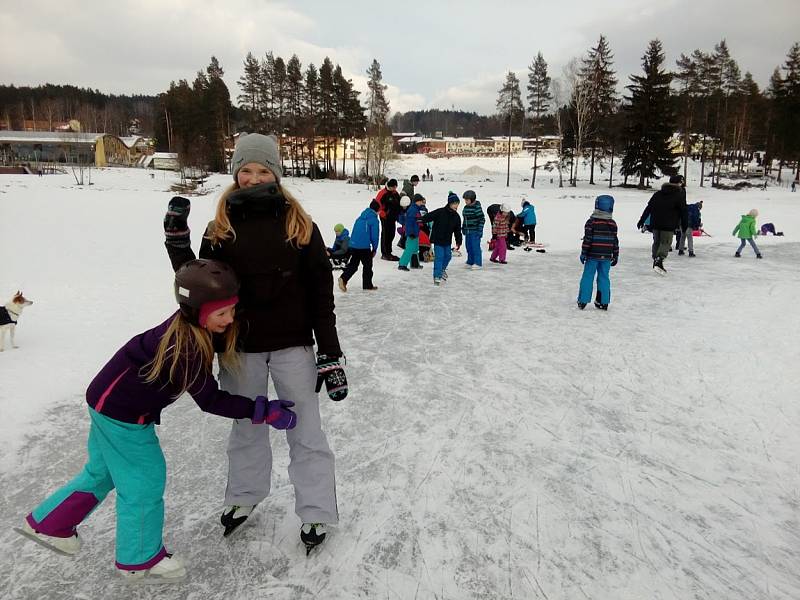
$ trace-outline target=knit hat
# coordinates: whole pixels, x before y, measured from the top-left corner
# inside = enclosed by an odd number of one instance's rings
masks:
[[[530,205],[530,202],[527,200],[522,200],[521,202],[521,206],[524,208],[529,205]]]
[[[748,212],[748,214],[749,216],[756,217],[760,214],[759,213],[758,209],[754,209],[756,208],[752,209]]]
[[[595,209],[609,213],[613,212],[614,202],[614,198],[610,195],[604,194],[596,197],[595,204]]]
[[[256,163],[266,166],[275,176],[278,183],[282,175],[282,171],[278,143],[275,137],[256,133],[248,134],[242,132],[236,145],[231,164],[231,168],[234,180],[237,180],[238,171],[247,163]]]
[[[502,204],[500,207],[500,211],[506,213],[507,211],[508,213],[510,209],[507,204]]]
[[[416,193],[413,198],[413,202],[425,201],[426,200],[424,196],[422,194]]]
[[[669,179],[669,183],[672,184],[677,184],[679,185],[684,183],[684,179],[682,175],[671,175]]]
[[[335,225],[334,226],[333,230],[334,228],[335,233],[339,234],[340,233],[344,230],[344,225],[340,223],[339,223]]]
[[[397,187],[398,183],[396,179],[392,178],[387,181],[386,185],[387,189],[389,187]]]
[[[239,300],[238,296],[232,296],[232,297],[214,301],[206,302],[200,306],[198,322],[201,327],[205,327],[208,319],[211,314],[217,311],[237,304]]]
[[[476,193],[472,190],[466,190],[463,194],[463,196],[462,196],[465,200],[474,201],[476,200]]]
[[[447,204],[459,204],[460,200],[458,196],[454,192],[450,191],[448,195]]]
[[[375,201],[377,200],[372,200],[368,207],[375,212],[379,212],[381,207],[379,202]]]

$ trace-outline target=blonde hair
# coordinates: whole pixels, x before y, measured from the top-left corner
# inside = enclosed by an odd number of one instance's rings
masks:
[[[286,240],[296,248],[309,244],[313,228],[311,217],[304,210],[297,199],[286,189],[279,185],[280,190],[288,203],[288,207],[285,217]],[[227,200],[230,194],[240,188],[239,184],[235,182],[220,195],[212,225],[206,235],[213,245],[230,239],[235,240],[236,234],[231,224],[228,213]]]
[[[212,337],[209,331],[189,321],[181,311],[170,324],[160,341],[154,359],[141,368],[140,373],[146,383],[154,383],[166,368],[168,368],[168,382],[178,386],[180,391],[175,394],[175,399],[192,387],[199,378],[211,375],[214,353]],[[221,367],[228,371],[237,372],[239,365],[238,355],[235,349],[238,332],[238,325],[235,320],[224,332],[224,351],[220,353],[219,360]],[[181,376],[180,381],[175,380],[179,372]],[[195,371],[190,371],[195,364]]]

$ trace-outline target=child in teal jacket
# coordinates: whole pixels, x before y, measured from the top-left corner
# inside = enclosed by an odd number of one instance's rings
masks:
[[[756,224],[756,218],[758,215],[758,209],[752,209],[745,215],[743,215],[740,221],[734,229],[732,235],[740,237],[740,244],[735,253],[735,257],[741,257],[741,252],[744,247],[746,242],[750,244],[754,251],[758,259],[763,258],[761,253],[753,238],[755,237],[757,231]]]

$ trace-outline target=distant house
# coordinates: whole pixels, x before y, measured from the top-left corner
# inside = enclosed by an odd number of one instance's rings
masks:
[[[137,166],[159,170],[169,170],[176,171],[180,169],[178,157],[178,153],[162,152],[155,152],[152,154],[141,157]]]
[[[0,131],[0,161],[5,164],[34,163],[40,162],[90,164],[100,167],[110,164],[132,164],[129,149],[119,136],[102,133],[85,133],[70,131]]]

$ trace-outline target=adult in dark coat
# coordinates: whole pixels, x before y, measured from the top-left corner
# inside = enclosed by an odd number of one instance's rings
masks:
[[[383,189],[377,194],[375,199],[380,205],[379,215],[381,224],[381,257],[383,260],[398,261],[400,258],[393,254],[393,241],[395,236],[397,220],[401,210],[400,201],[400,196],[397,190],[397,179],[389,179]]]
[[[646,219],[650,216],[650,224],[653,234],[653,241],[651,253],[653,260],[653,268],[665,272],[663,261],[667,256],[672,244],[673,236],[676,229],[686,230],[688,223],[686,196],[683,177],[679,175],[671,176],[668,183],[663,184],[660,190],[653,194],[639,220],[636,227],[641,229]]]

